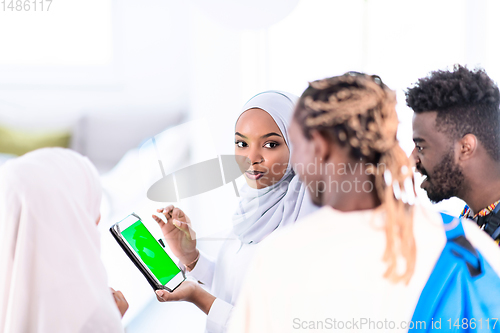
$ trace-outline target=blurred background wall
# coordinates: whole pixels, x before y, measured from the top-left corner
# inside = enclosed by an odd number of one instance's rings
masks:
[[[148,285],[111,240],[107,230],[111,224],[133,211],[149,214],[157,207],[169,204],[149,202],[144,195],[153,178],[154,156],[149,167],[140,166],[151,152],[143,145],[150,138],[164,132],[160,153],[169,171],[233,151],[233,133],[235,117],[243,103],[256,93],[270,89],[284,90],[300,95],[309,81],[353,70],[379,75],[398,94],[399,138],[408,155],[414,147],[411,138],[411,111],[405,106],[404,90],[431,70],[451,68],[456,63],[483,67],[494,80],[500,80],[500,64],[497,60],[500,49],[500,0],[256,0],[252,1],[216,0],[163,1],[155,0],[52,0],[49,11],[20,10],[0,7],[0,153],[0,162],[38,147],[56,145],[68,146],[86,155],[95,163],[102,175],[104,191],[102,232],[104,260],[113,286],[122,289],[132,305],[124,320],[129,332],[202,331],[205,317],[191,304],[158,304]],[[200,236],[200,247],[215,256],[220,243],[214,236],[231,226],[230,220],[236,198],[230,184],[213,191],[175,203],[187,212]],[[463,203],[453,199],[441,204],[439,208],[458,214]],[[420,200],[426,201],[425,193],[419,191]],[[184,130],[179,130],[178,124],[185,124]]]

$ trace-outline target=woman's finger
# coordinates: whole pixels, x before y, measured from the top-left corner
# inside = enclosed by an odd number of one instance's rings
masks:
[[[182,221],[180,221],[176,219],[173,220],[173,225],[179,229],[180,230],[184,232],[188,232],[189,231],[189,227],[187,223]]]
[[[155,215],[152,215],[153,218],[158,224],[164,233],[168,233],[175,229],[175,226],[167,221],[167,223],[166,223],[159,217]]]
[[[155,291],[158,301],[162,302],[166,302],[167,301],[164,297],[164,294],[165,292],[161,290],[157,290]]]
[[[162,219],[155,215],[152,215],[152,218],[158,223],[161,228],[165,225],[165,223]]]
[[[175,207],[172,205],[170,205],[165,208],[162,210],[158,212],[161,213],[169,220],[172,218],[172,211],[173,211]]]
[[[164,208],[157,209],[157,212],[162,213],[164,211],[169,211],[173,209],[174,207],[174,205],[170,205]]]
[[[185,217],[185,216],[182,210],[176,207],[176,208],[173,209],[172,214],[171,214],[173,219],[177,219],[177,220],[182,218]]]
[[[118,300],[123,301],[125,298],[122,292],[120,291],[116,291],[115,290],[114,295]]]
[[[196,238],[196,234],[192,228],[191,228],[189,223],[181,221],[174,219],[173,221],[173,225],[183,232],[184,232],[187,237],[193,240],[197,239]]]

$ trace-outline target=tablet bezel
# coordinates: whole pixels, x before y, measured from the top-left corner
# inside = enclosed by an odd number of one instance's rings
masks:
[[[121,231],[126,229],[135,223],[139,221],[143,223],[140,217],[136,214],[132,213],[120,221],[114,224],[110,229],[110,231],[119,244],[136,266],[146,278],[154,290],[164,289],[172,293],[185,279],[184,271],[176,265],[180,271],[164,285],[162,284],[144,263],[140,257],[123,236]],[[173,281],[177,283],[174,288],[166,287]],[[166,254],[171,259],[170,255],[166,251],[162,245],[155,239]]]

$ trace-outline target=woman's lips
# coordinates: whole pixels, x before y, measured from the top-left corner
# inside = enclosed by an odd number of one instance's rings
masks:
[[[263,172],[255,171],[251,170],[253,171],[246,171],[245,174],[247,177],[248,178],[252,180],[257,180],[261,178],[264,174]]]

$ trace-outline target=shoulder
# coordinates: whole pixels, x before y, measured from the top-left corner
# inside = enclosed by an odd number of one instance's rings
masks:
[[[259,251],[267,251],[273,249],[283,249],[289,247],[295,247],[291,244],[296,244],[295,241],[302,239],[309,234],[311,229],[314,228],[328,220],[331,216],[330,209],[323,207],[299,219],[293,224],[272,233],[261,242],[259,244]]]
[[[480,229],[475,222],[469,219],[462,218],[462,224],[467,238],[473,246],[477,249],[490,265],[496,273],[500,276],[500,252],[499,245],[495,243],[491,237],[485,232]]]
[[[341,260],[341,256],[333,255],[346,250],[357,253],[367,246],[384,246],[385,233],[382,227],[382,214],[376,210],[349,212],[338,211],[328,206],[325,206],[299,220],[294,224],[275,232],[260,243],[255,255],[256,261],[263,265],[272,265],[274,270],[278,266],[283,269],[294,266],[293,261],[298,260],[311,262],[311,257],[316,257],[315,253],[327,253],[334,256],[328,260]]]
[[[302,248],[307,247],[308,240],[314,237],[312,230],[317,228],[317,226],[328,217],[328,213],[325,212],[326,208],[322,208],[300,219],[295,223],[284,228],[275,231],[258,244],[254,258],[253,263],[261,269],[271,269],[273,270],[282,265],[292,256],[296,253],[301,251]]]

